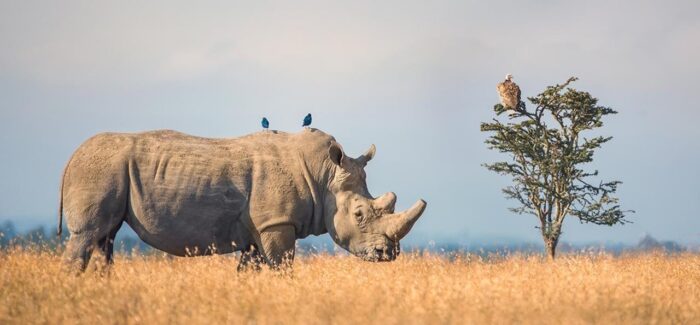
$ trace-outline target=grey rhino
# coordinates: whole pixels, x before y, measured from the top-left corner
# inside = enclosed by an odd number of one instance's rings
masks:
[[[70,235],[64,255],[65,265],[78,272],[84,270],[94,249],[101,253],[107,265],[112,263],[114,236],[125,221],[144,242],[158,249],[177,256],[220,254],[242,251],[239,269],[261,261],[275,268],[292,263],[296,239],[328,232],[338,245],[355,255],[370,261],[392,261],[399,253],[399,240],[407,234],[426,207],[426,201],[420,200],[404,212],[394,213],[396,195],[392,192],[373,199],[367,188],[364,168],[376,153],[374,145],[359,158],[348,157],[333,137],[317,129],[307,129],[296,134],[273,131],[264,131],[237,138],[217,139],[192,136],[168,130],[129,134],[125,133],[103,133],[90,138],[77,149],[65,168],[62,181],[59,214],[59,235],[64,212]]]

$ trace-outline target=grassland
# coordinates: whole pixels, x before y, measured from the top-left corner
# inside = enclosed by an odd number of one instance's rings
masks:
[[[268,271],[241,273],[235,271],[236,259],[224,256],[193,258],[168,258],[161,256],[118,257],[108,277],[92,271],[76,278],[60,272],[60,257],[49,251],[21,250],[0,251],[0,324],[50,323],[149,324],[155,323],[316,324],[335,323],[339,324],[496,323],[578,324],[583,323],[659,323],[691,324],[700,322],[700,256],[689,254],[671,256],[656,254],[616,257],[603,254],[561,256],[556,262],[548,262],[536,256],[512,256],[487,260],[467,255],[449,259],[443,256],[410,254],[402,255],[396,262],[376,264],[360,261],[352,257],[311,256],[298,259],[292,274],[275,274]]]

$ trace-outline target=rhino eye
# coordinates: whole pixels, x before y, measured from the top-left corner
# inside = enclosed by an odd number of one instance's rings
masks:
[[[354,212],[354,215],[358,217],[362,216],[362,211],[360,210],[358,210]]]

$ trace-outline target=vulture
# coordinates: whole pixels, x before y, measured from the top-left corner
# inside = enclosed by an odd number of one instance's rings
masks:
[[[507,74],[504,81],[497,85],[497,89],[499,93],[502,105],[509,111],[506,111],[510,114],[514,113],[514,111],[518,106],[520,101],[521,93],[520,89],[518,85],[512,81],[512,74]]]

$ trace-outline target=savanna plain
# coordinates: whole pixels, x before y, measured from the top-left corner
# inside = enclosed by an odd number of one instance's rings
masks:
[[[89,270],[79,277],[62,273],[59,253],[51,250],[13,248],[0,251],[0,324],[56,323],[113,324],[155,323],[308,324],[443,324],[526,323],[549,324],[615,323],[690,324],[700,322],[700,255],[687,253],[675,255],[649,253],[614,256],[604,253],[587,253],[563,255],[551,262],[540,256],[514,254],[483,257],[467,254],[406,253],[391,263],[368,263],[349,256],[307,255],[298,257],[291,272],[237,272],[235,255],[174,259],[158,254],[128,256],[119,254],[108,273]]]

